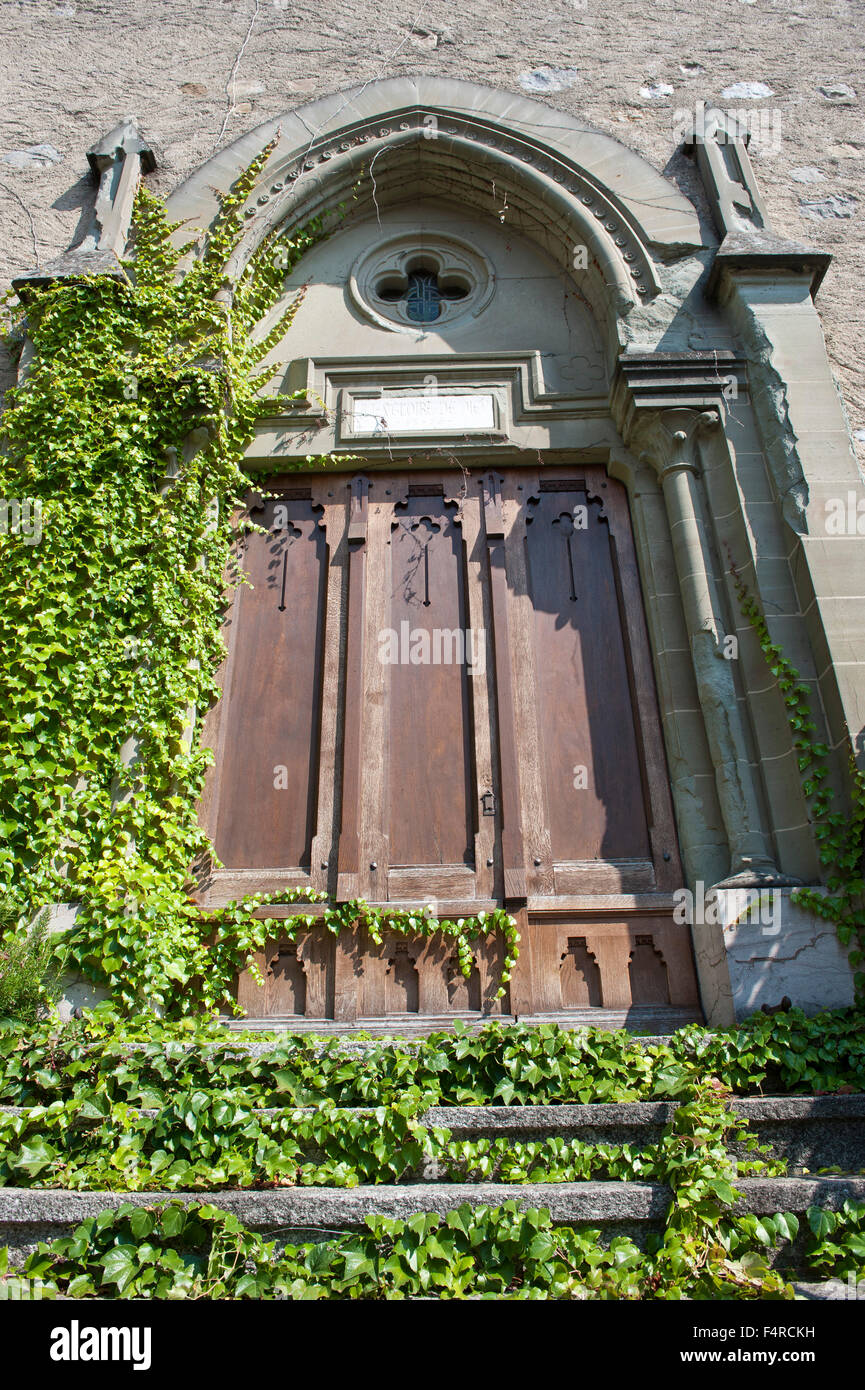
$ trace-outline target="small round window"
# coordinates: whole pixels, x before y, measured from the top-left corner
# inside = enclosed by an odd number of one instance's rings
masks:
[[[433,266],[422,266],[411,270],[401,278],[386,274],[375,287],[375,293],[378,300],[388,305],[399,305],[409,321],[421,323],[435,322],[442,316],[443,306],[463,300],[469,295],[471,286],[453,276],[442,278]]]
[[[404,236],[376,246],[362,256],[354,268],[350,280],[352,298],[365,315],[384,327],[406,331],[426,325],[445,326],[464,316],[477,314],[488,303],[493,287],[493,275],[485,259],[473,248],[449,236],[425,235],[416,239]]]

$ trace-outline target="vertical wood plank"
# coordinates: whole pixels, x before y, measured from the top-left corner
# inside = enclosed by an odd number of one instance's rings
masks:
[[[589,928],[586,932],[587,949],[594,956],[599,968],[603,1008],[628,1010],[632,1003],[629,969],[629,963],[632,946],[631,936],[626,923],[615,924],[621,929],[614,934],[608,931],[594,935]]]
[[[515,736],[519,768],[520,816],[524,838],[524,860],[528,893],[535,895],[552,895],[555,891],[549,824],[549,816],[542,758],[536,662],[540,658],[535,645],[535,615],[527,568],[526,537],[528,499],[537,491],[538,475],[534,470],[519,470],[508,473],[504,496],[507,571]]]
[[[502,479],[491,471],[483,480],[484,527],[487,547],[495,661],[495,689],[498,720],[501,794],[498,820],[503,868],[504,898],[523,898],[527,895],[515,714],[515,699],[511,650],[505,544],[505,530],[501,493]]]
[[[354,929],[343,929],[336,938],[334,944],[334,992],[333,1015],[335,1022],[354,1023],[358,1015],[358,928],[356,924]]]
[[[311,885],[317,891],[335,892],[339,839],[339,789],[342,774],[341,755],[344,746],[342,662],[345,656],[348,583],[347,509],[338,492],[347,485],[345,478],[329,476],[319,481],[314,494],[324,512],[322,524],[326,540],[327,568],[321,710],[317,824],[311,852]]]
[[[361,474],[351,480],[347,533],[348,553],[348,590],[346,632],[344,698],[344,733],[337,891],[339,900],[350,900],[360,895],[360,805],[364,699],[364,652],[367,558],[368,506],[369,480]]]
[[[469,685],[472,713],[474,810],[477,826],[474,839],[475,895],[482,898],[492,897],[495,891],[496,855],[495,816],[483,815],[482,796],[491,790],[496,801],[501,797],[498,768],[493,752],[497,735],[497,712],[491,694],[493,659],[491,596],[488,581],[489,572],[482,533],[480,495],[465,482],[459,491],[445,490],[446,499],[457,501],[463,538],[467,586],[467,609],[475,662],[483,653],[483,671],[476,669],[470,674]]]
[[[534,968],[533,949],[534,929],[529,923],[527,909],[523,906],[512,911],[512,915],[516,918],[520,938],[518,959],[512,969],[510,985],[510,999],[511,1011],[516,1017],[529,1016],[537,1012],[534,1000]]]
[[[391,574],[391,549],[389,545],[393,505],[407,492],[407,479],[401,475],[384,474],[370,482],[366,547],[368,559],[362,666],[362,684],[364,705],[363,742],[360,752],[360,785],[359,792],[360,850],[358,872],[359,894],[371,902],[385,903],[388,894],[389,845],[387,836],[390,735],[390,667],[381,660],[380,636],[389,625]]]

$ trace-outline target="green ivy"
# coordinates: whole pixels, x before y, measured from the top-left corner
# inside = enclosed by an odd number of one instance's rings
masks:
[[[726,1231],[719,1252],[720,1278],[712,1268],[684,1269],[672,1281],[664,1279],[659,1252],[643,1252],[628,1238],[616,1237],[603,1249],[597,1230],[556,1226],[545,1208],[521,1210],[511,1201],[496,1207],[462,1205],[442,1217],[423,1212],[407,1220],[369,1216],[361,1232],[316,1243],[282,1247],[245,1228],[236,1217],[211,1205],[172,1203],[150,1207],[124,1205],[83,1222],[70,1236],[40,1245],[19,1271],[9,1272],[0,1250],[0,1278],[10,1286],[6,1297],[28,1296],[28,1282],[39,1280],[42,1297],[92,1298],[360,1300],[422,1297],[523,1300],[793,1298],[793,1288],[765,1266],[765,1253],[797,1238],[800,1223],[792,1213],[740,1218],[736,1232]],[[813,1274],[861,1275],[865,1266],[865,1206],[847,1203],[838,1214],[811,1207],[803,1262]]]
[[[285,294],[285,280],[306,250],[326,233],[326,218],[264,241],[233,282],[228,269],[243,234],[243,206],[273,148],[266,146],[223,198],[215,222],[203,237],[177,248],[161,202],[144,190],[136,200],[132,229],[133,258],[124,263],[125,277],[85,276],[28,289],[13,313],[15,333],[33,349],[19,384],[9,392],[0,437],[0,495],[41,507],[42,538],[36,546],[14,526],[0,539],[0,894],[20,906],[19,935],[38,906],[55,900],[80,903],[75,926],[65,937],[68,959],[126,1008],[192,1013],[230,1005],[233,977],[265,943],[269,928],[261,894],[205,916],[191,900],[190,866],[213,851],[198,823],[197,807],[210,754],[189,731],[190,722],[219,698],[214,676],[224,656],[225,579],[239,534],[234,519],[248,485],[242,454],[266,401],[260,390],[273,371],[261,363],[287,332],[303,294],[299,292],[263,337],[257,327]],[[501,930],[507,940],[501,995],[517,952],[516,922],[498,911],[455,923],[397,913],[387,926],[406,933],[442,930],[454,939],[462,972],[471,972],[471,940]],[[353,928],[362,916],[377,940],[384,920],[364,903],[330,905],[322,919],[329,929]],[[328,455],[299,461],[298,466],[325,468],[341,460]],[[300,914],[279,927],[291,936],[310,919]],[[305,894],[291,892],[266,899],[292,902]]]
[[[25,1187],[149,1191],[411,1182],[432,1168],[442,1180],[550,1183],[605,1179],[662,1183],[672,1192],[666,1220],[642,1250],[619,1238],[603,1249],[598,1231],[555,1227],[546,1211],[519,1212],[513,1203],[392,1222],[372,1217],[363,1232],[281,1251],[213,1207],[122,1208],[85,1223],[69,1238],[43,1246],[13,1278],[43,1278],[49,1290],[80,1297],[395,1298],[419,1296],[533,1298],[788,1298],[792,1291],[774,1262],[779,1253],[821,1274],[859,1272],[865,1211],[849,1204],[839,1214],[812,1208],[805,1233],[791,1212],[758,1217],[739,1213],[737,1184],[742,1175],[783,1173],[783,1161],[767,1158],[729,1103],[732,1093],[849,1091],[865,1089],[865,1016],[852,1008],[809,1019],[799,1012],[756,1016],[736,1029],[710,1034],[694,1024],[657,1043],[613,1032],[492,1024],[473,1034],[459,1030],[405,1043],[344,1042],[295,1034],[268,1040],[230,1036],[209,1021],[127,1023],[109,1007],[67,1024],[0,1028],[0,1102],[22,1108],[0,1114],[0,1182]],[[642,1144],[588,1143],[566,1139],[461,1141],[425,1115],[431,1105],[629,1101],[656,1098],[678,1102],[660,1136]]]
[[[302,1034],[279,1035],[265,1047],[259,1034],[245,1042],[206,1020],[161,1023],[150,1019],[125,1020],[113,1008],[102,1006],[82,1019],[63,1024],[48,1022],[26,1029],[0,1023],[0,1104],[19,1106],[66,1104],[97,1098],[100,1104],[155,1109],[171,1104],[177,1092],[243,1091],[251,1105],[301,1107],[329,1102],[343,1108],[396,1103],[411,1090],[436,1105],[526,1105],[621,1102],[679,1097],[712,1076],[735,1095],[865,1092],[865,1014],[855,1009],[832,1010],[810,1019],[797,1010],[774,1015],[756,1014],[734,1029],[709,1032],[696,1024],[680,1029],[665,1042],[642,1042],[626,1032],[492,1023],[474,1033],[458,1028],[415,1041],[350,1043]]]
[[[420,1296],[463,1299],[637,1298],[643,1255],[629,1239],[615,1239],[607,1252],[597,1247],[597,1233],[554,1226],[546,1209],[521,1211],[510,1201],[497,1208],[460,1206],[443,1217],[422,1213],[407,1220],[368,1216],[363,1232],[322,1242],[281,1248],[244,1228],[237,1218],[208,1205],[138,1208],[127,1204],[82,1223],[70,1237],[40,1246],[10,1281],[39,1280],[43,1298],[62,1294],[73,1298],[400,1299]]]

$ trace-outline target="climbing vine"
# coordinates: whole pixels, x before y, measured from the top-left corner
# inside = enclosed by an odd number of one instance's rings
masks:
[[[29,289],[12,313],[14,331],[31,352],[20,383],[8,393],[1,438],[0,493],[40,527],[5,526],[0,545],[0,891],[15,907],[22,932],[37,907],[52,900],[80,903],[75,926],[66,936],[67,958],[124,1004],[191,1011],[225,1005],[234,974],[265,941],[269,924],[257,896],[206,918],[189,898],[191,864],[211,851],[195,811],[210,756],[189,729],[218,696],[214,675],[225,654],[221,636],[226,576],[239,534],[235,518],[249,484],[241,462],[273,368],[261,364],[289,327],[303,293],[297,293],[264,334],[258,327],[285,295],[285,280],[305,251],[327,232],[326,218],[262,244],[233,282],[227,270],[242,235],[244,203],[270,153],[268,145],[221,200],[219,214],[205,237],[176,247],[162,204],[145,190],[137,198],[125,278],[87,276]],[[503,987],[517,950],[514,919],[500,913],[441,926],[456,942],[461,970],[471,972],[471,937],[503,928],[508,938]],[[324,924],[335,931],[362,916],[376,935],[382,922],[364,903],[326,908]],[[437,922],[404,914],[388,921],[397,930],[436,930]],[[331,456],[301,460],[301,466],[325,467],[338,461]],[[308,919],[300,915],[279,925],[289,936]]]
[[[860,1090],[865,1076],[865,1027],[861,1013],[846,1009],[808,1020],[800,1013],[755,1017],[740,1028],[711,1034],[693,1025],[658,1043],[603,1031],[492,1025],[473,1035],[459,1030],[409,1044],[368,1043],[359,1053],[336,1040],[284,1035],[264,1051],[250,1050],[208,1021],[130,1025],[102,1007],[78,1023],[0,1028],[0,1106],[0,1143],[0,1183],[22,1188],[62,1188],[153,1193],[152,1203],[105,1212],[61,1240],[42,1245],[9,1279],[40,1279],[44,1296],[105,1297],[369,1298],[413,1296],[539,1298],[790,1298],[793,1270],[860,1277],[865,1270],[865,1208],[848,1201],[838,1212],[812,1206],[803,1225],[792,1211],[758,1216],[741,1211],[737,1183],[743,1176],[783,1174],[785,1161],[767,1156],[729,1105],[734,1091]],[[422,1211],[404,1221],[370,1217],[363,1231],[280,1250],[213,1205],[166,1203],[165,1193],[229,1189],[407,1183],[431,1171],[445,1182],[537,1183],[541,1203],[545,1184],[603,1179],[660,1183],[670,1191],[666,1218],[643,1249],[619,1236],[605,1250],[599,1231],[558,1226],[542,1206],[523,1212],[516,1203],[460,1207],[444,1217]],[[656,1137],[633,1143],[597,1143],[557,1138],[457,1140],[447,1128],[447,1109],[428,1114],[430,1106],[650,1100],[675,1101],[672,1117]]]
[[[834,924],[840,942],[848,947],[857,998],[865,998],[865,926],[863,860],[865,853],[865,777],[849,750],[850,813],[833,810],[834,790],[827,784],[829,747],[814,738],[817,730],[810,701],[810,692],[797,670],[770,636],[765,617],[734,565],[732,572],[742,612],[754,629],[762,651],[783,698],[797,758],[802,787],[813,823],[820,861],[826,876],[825,892],[806,887],[794,889],[792,900]]]

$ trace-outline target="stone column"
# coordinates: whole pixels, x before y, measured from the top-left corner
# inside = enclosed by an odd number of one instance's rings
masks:
[[[703,502],[697,444],[701,432],[718,428],[721,422],[716,412],[673,409],[657,413],[649,427],[650,446],[647,453],[657,470],[666,506],[692,661],[708,741],[715,770],[717,790],[730,850],[730,874],[723,886],[781,882],[761,816],[759,796],[730,662],[723,657],[722,638],[725,631]]]

